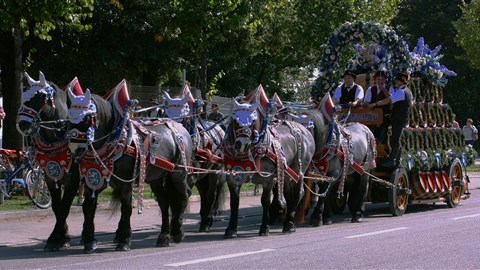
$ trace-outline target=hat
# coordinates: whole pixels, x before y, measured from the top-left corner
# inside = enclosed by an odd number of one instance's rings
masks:
[[[374,78],[381,77],[387,78],[386,72],[384,71],[378,71],[374,74]]]
[[[356,78],[356,74],[351,70],[345,70],[345,72],[344,72],[342,77],[346,77],[344,76],[349,75],[351,76],[355,79]]]
[[[157,99],[155,98],[151,98],[149,101],[149,103],[152,103],[158,105],[159,103]]]
[[[395,79],[396,80],[403,81],[401,82],[407,83],[408,79],[408,74],[404,72],[400,72],[396,74]]]

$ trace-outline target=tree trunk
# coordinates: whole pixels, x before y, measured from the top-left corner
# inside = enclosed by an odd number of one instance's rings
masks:
[[[2,85],[3,103],[6,116],[3,122],[3,148],[14,149],[18,150],[22,149],[22,138],[16,128],[16,117],[20,104],[22,88],[22,72],[23,68],[22,53],[21,49],[22,45],[22,36],[20,22],[20,16],[16,16],[14,19],[14,26],[13,37],[8,38],[8,41],[5,41],[7,47],[6,54],[1,57],[5,60],[2,64]]]

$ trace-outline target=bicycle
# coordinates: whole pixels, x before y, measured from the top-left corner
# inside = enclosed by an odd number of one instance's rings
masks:
[[[9,198],[14,194],[27,194],[32,201],[38,208],[45,209],[49,208],[52,204],[51,197],[46,184],[43,170],[33,162],[29,155],[28,151],[25,152],[0,148],[0,205],[4,203],[5,198]],[[17,167],[13,164],[17,164],[21,162],[20,166]],[[17,176],[22,175],[23,173],[23,178],[17,178]]]

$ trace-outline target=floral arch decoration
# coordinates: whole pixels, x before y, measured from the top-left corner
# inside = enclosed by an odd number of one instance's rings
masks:
[[[398,36],[394,30],[387,26],[373,21],[356,21],[352,23],[348,22],[334,30],[332,35],[326,44],[320,46],[323,51],[320,63],[318,77],[314,83],[312,89],[312,96],[313,100],[317,100],[325,93],[334,89],[336,85],[335,81],[340,77],[343,71],[340,67],[341,49],[351,46],[359,52],[359,44],[365,44],[369,48],[375,48],[376,53],[381,53],[380,57],[376,57],[370,58],[370,62],[363,66],[362,70],[370,69],[370,71],[382,70],[393,73],[400,71],[406,71],[409,66],[410,54],[408,46],[404,39]],[[348,68],[352,68],[352,62],[351,61]],[[353,65],[358,69],[358,65]]]

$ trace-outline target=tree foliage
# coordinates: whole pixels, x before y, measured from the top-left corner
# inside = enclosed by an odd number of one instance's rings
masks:
[[[465,50],[465,54],[461,58],[469,62],[476,69],[480,69],[480,34],[480,0],[472,0],[469,4],[465,4],[461,6],[462,11],[462,15],[460,19],[453,24],[458,32],[456,40],[457,44]]]

